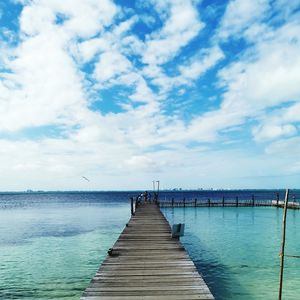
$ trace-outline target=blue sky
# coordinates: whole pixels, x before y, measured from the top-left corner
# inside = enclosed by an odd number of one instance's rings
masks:
[[[274,0],[188,1],[176,0],[172,1],[50,0],[13,0],[0,2],[0,164],[0,190],[44,189],[48,190],[117,189],[151,189],[152,180],[160,180],[163,188],[268,188],[299,187],[300,177],[300,0]],[[85,175],[90,181],[82,180]]]

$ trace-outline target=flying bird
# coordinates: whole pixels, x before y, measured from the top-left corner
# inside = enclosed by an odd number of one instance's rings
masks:
[[[91,181],[87,178],[88,177],[83,176],[82,177],[82,178],[89,182]]]

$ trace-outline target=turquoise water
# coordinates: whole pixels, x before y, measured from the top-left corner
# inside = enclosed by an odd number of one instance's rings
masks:
[[[130,217],[129,192],[120,192],[102,193],[74,193],[12,194],[0,195],[0,299],[25,299],[29,300],[64,299],[74,300],[79,298],[105,257],[108,249],[112,246]],[[257,207],[225,208],[211,207],[213,208],[188,208],[162,209],[170,223],[184,222],[186,226],[186,233],[182,241],[217,299],[277,299],[279,268],[279,252],[281,235],[282,209]],[[300,299],[300,259],[287,258],[284,279],[284,299]],[[287,253],[300,255],[300,211],[289,210],[287,229]],[[187,192],[169,193],[177,199],[199,197],[220,198],[221,194],[209,191],[203,197],[203,192]],[[238,191],[240,197],[249,198],[249,192]],[[263,197],[273,197],[273,192],[263,192],[271,194]],[[230,192],[232,197],[237,192]]]
[[[99,196],[92,197],[88,195],[84,201],[72,196],[66,199],[60,196],[53,194],[41,198],[33,196],[22,199],[22,197],[0,201],[0,299],[79,299],[82,292],[86,287],[98,268],[101,261],[105,258],[107,250],[112,246],[128,220],[130,214],[128,202],[103,199]]]
[[[281,236],[282,216],[283,210],[270,207],[266,208],[260,207],[222,208],[188,208],[162,209],[165,215],[170,223],[186,223],[185,235],[181,240],[213,293],[217,299],[236,299],[240,300],[263,299],[277,299],[279,282],[279,256]],[[300,299],[300,259],[292,258],[286,258],[283,292],[283,299]],[[287,231],[286,254],[295,255],[300,255],[300,211],[289,210],[287,218]]]

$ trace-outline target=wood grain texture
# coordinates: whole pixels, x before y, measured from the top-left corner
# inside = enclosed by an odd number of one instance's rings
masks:
[[[180,242],[180,241],[171,238],[171,228],[157,205],[150,203],[144,203],[139,206],[113,247],[113,256],[107,256],[87,288],[82,295],[81,300],[96,300],[100,299],[105,300],[137,300],[172,300],[215,299]]]

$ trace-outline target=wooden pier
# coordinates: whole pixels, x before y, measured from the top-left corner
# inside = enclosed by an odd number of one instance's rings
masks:
[[[240,199],[236,196],[235,199],[227,199],[223,198],[219,200],[204,199],[206,200],[200,199],[185,199],[185,198],[178,200],[172,199],[164,200],[159,202],[159,206],[162,208],[191,207],[258,207],[256,206],[263,207],[273,207],[284,208],[284,202],[279,200],[274,200],[256,199],[253,197],[248,200]],[[299,202],[293,201],[290,201],[287,206],[288,209],[300,209]]]
[[[206,299],[214,299],[214,298],[180,241],[171,237],[171,228],[157,205],[152,203],[140,203],[134,214],[116,242],[88,287],[82,295],[81,300],[122,300],[183,300]]]

